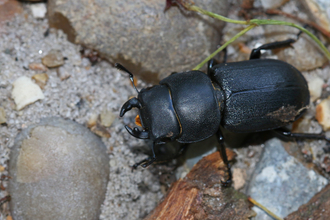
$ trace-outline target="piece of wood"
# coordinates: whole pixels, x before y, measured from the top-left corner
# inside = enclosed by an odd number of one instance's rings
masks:
[[[248,219],[256,214],[250,209],[251,205],[247,200],[247,196],[237,191],[232,187],[223,187],[220,180],[226,180],[226,167],[221,158],[219,151],[212,154],[205,157],[198,162],[184,179],[180,179],[173,184],[165,198],[160,203],[144,220],[169,219],[221,219],[230,219],[234,220],[243,219]],[[235,157],[235,153],[227,148],[228,159],[231,160]]]
[[[285,219],[286,220],[298,220],[302,219],[325,220],[329,220],[330,218],[330,184],[328,184],[323,190],[318,193],[307,203],[303,205],[296,211],[288,215]]]

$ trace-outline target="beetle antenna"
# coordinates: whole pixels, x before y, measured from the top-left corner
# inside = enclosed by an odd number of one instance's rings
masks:
[[[132,73],[123,66],[121,64],[117,63],[115,63],[115,67],[120,70],[125,72],[129,74],[129,77],[133,85],[133,86],[137,92],[138,94],[139,92],[136,87],[134,83],[134,77]]]

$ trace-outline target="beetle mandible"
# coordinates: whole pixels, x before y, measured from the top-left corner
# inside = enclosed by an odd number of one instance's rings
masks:
[[[215,134],[221,147],[220,149],[222,158],[228,169],[228,179],[223,185],[229,185],[232,177],[226,153],[220,126],[230,131],[238,133],[266,131],[281,128],[298,119],[308,107],[310,98],[307,82],[301,73],[293,66],[283,61],[270,59],[260,59],[260,50],[267,50],[289,46],[297,40],[289,39],[284,41],[269,43],[252,50],[250,60],[230,63],[216,64],[212,61],[208,63],[208,75],[200,71],[191,71],[175,73],[160,81],[159,85],[142,89],[138,91],[134,85],[133,74],[117,62],[115,66],[119,69],[128,73],[138,96],[128,100],[122,107],[120,113],[121,117],[134,107],[139,109],[139,116],[143,131],[137,128],[133,129],[126,125],[126,129],[132,136],[142,139],[149,139],[153,140],[152,156],[135,164],[133,168],[148,166],[157,160],[154,149],[155,145],[159,145],[174,141],[181,143],[192,143],[204,140]],[[319,139],[327,139],[323,134],[296,134],[288,132],[280,133],[286,136]]]

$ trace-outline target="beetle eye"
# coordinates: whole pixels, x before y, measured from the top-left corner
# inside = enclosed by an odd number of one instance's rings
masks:
[[[137,115],[135,119],[135,124],[138,126],[142,127],[141,120],[139,115]]]

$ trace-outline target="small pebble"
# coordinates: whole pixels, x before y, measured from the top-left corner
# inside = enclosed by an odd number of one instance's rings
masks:
[[[316,110],[316,116],[315,116],[318,122],[323,126],[323,130],[328,131],[326,130],[330,130],[330,97],[326,98],[328,99],[321,100],[323,101],[321,103],[317,105]]]
[[[234,188],[237,190],[242,189],[246,182],[246,174],[245,170],[238,168],[234,168],[233,171],[233,176]]]
[[[45,66],[41,63],[30,63],[29,65],[29,69],[37,71],[46,71],[48,70],[46,66]]]
[[[91,114],[89,119],[87,123],[87,127],[90,128],[94,126],[96,126],[97,121],[98,117],[98,115],[93,113],[94,114]]]
[[[311,128],[311,119],[303,117],[300,118],[293,123],[292,128],[292,132],[299,133],[308,133],[310,128]]]
[[[69,71],[65,68],[62,66],[58,68],[57,71],[57,75],[61,80],[62,81],[68,79],[71,75]]]
[[[110,127],[114,120],[115,120],[116,116],[113,112],[108,110],[104,110],[100,115],[101,125],[102,125],[106,127]]]
[[[261,5],[262,3],[263,8],[268,9],[274,9],[279,7],[288,1],[286,0],[261,0]]]
[[[35,4],[31,4],[30,6],[32,13],[33,17],[38,18],[45,18],[45,16],[47,12],[46,4],[44,3],[37,3]]]
[[[5,108],[0,107],[0,124],[6,123],[6,113],[4,109]]]
[[[91,131],[97,135],[101,137],[108,138],[112,137],[111,136],[109,132],[107,131],[105,127],[97,123],[95,126],[91,127]]]
[[[41,74],[36,74],[32,76],[32,80],[33,78],[36,82],[40,87],[40,88],[44,89],[45,86],[49,78],[47,74],[45,73],[39,73]]]
[[[252,149],[248,149],[247,157],[248,156],[250,158],[254,157],[256,153],[256,151]]]
[[[330,157],[329,156],[325,156],[321,165],[323,169],[324,167],[325,171],[329,173],[330,171]]]
[[[62,51],[56,50],[51,50],[47,55],[42,58],[42,64],[50,68],[53,68],[61,66],[64,64],[64,58],[61,52]]]
[[[44,95],[40,87],[36,84],[29,78],[25,76],[20,76],[13,84],[12,97],[14,100],[16,104],[16,108],[18,111],[22,109],[26,106],[38,100],[43,99],[44,99]]]
[[[320,77],[316,77],[312,79],[308,82],[308,87],[309,89],[312,102],[313,102],[317,99],[320,98],[322,91],[322,89],[324,82]]]

